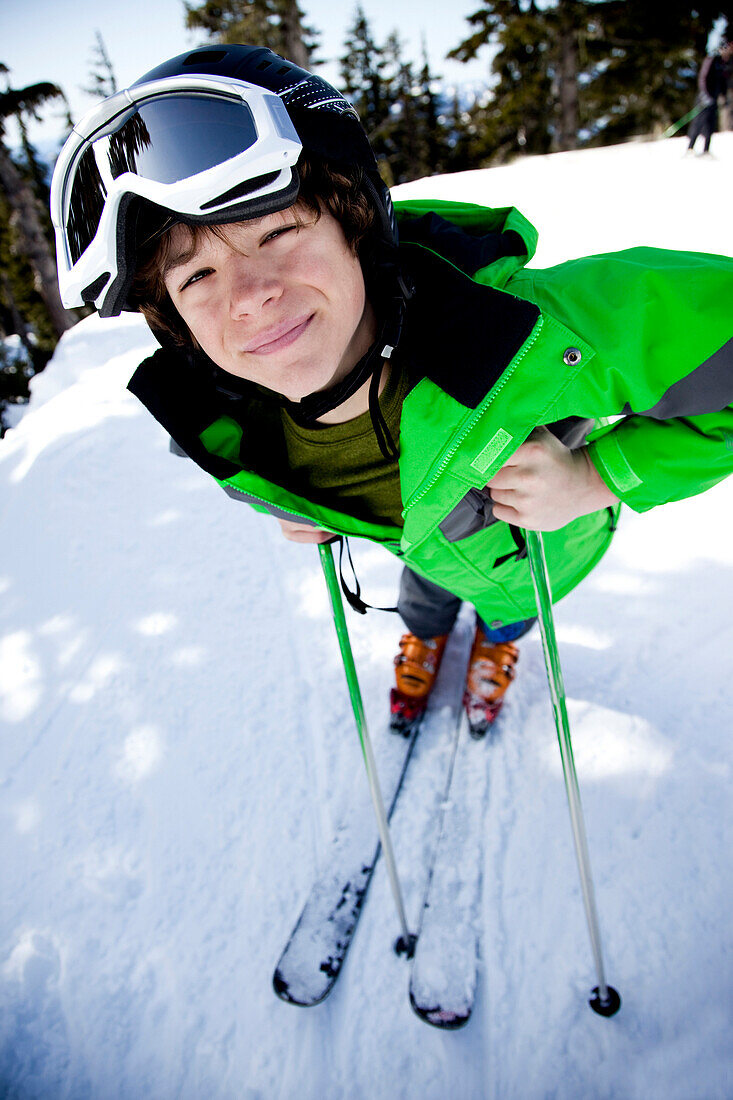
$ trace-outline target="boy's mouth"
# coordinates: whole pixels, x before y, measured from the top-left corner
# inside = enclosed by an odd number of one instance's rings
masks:
[[[305,331],[312,321],[314,314],[309,314],[271,327],[258,334],[246,344],[243,350],[248,353],[255,354],[269,354],[287,347],[298,339]]]

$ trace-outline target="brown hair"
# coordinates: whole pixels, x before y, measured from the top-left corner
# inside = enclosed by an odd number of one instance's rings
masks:
[[[324,209],[339,222],[351,250],[362,259],[365,242],[376,220],[376,213],[363,186],[363,170],[356,165],[337,169],[323,161],[301,155],[297,165],[300,183],[297,207],[311,213],[317,221]],[[195,344],[193,337],[172,303],[164,283],[163,273],[170,253],[172,220],[169,228],[160,227],[160,216],[145,214],[140,223],[152,216],[153,222],[139,234],[144,242],[138,246],[138,263],[129,299],[136,304],[152,328],[170,337],[180,346]],[[190,237],[185,258],[194,253],[204,235],[209,232],[223,238],[227,227],[220,225],[186,225]]]

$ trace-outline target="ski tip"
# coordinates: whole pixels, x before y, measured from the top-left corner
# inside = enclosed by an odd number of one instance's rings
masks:
[[[333,987],[339,975],[339,968],[328,973],[326,981],[304,982],[297,979],[294,983],[288,982],[279,965],[272,976],[272,987],[279,998],[289,1004],[296,1004],[299,1009],[312,1009],[322,1001],[325,1001]],[[322,965],[321,970],[326,972]]]
[[[411,992],[410,997],[411,1008],[419,1018],[430,1025],[443,1030],[459,1030],[467,1024],[471,1015],[471,1006],[458,1010],[444,1008],[439,1005],[427,1006],[419,1004]]]
[[[289,993],[289,988],[288,984],[282,976],[279,970],[276,970],[273,976],[272,982],[274,991],[279,998],[289,1003],[294,1003]]]
[[[328,984],[324,992],[321,988],[316,995],[310,997],[301,995],[300,997],[295,995],[289,984],[278,969],[274,972],[272,983],[274,991],[279,998],[285,1002],[300,1007],[312,1007],[320,1003],[327,996],[331,989],[333,983]]]

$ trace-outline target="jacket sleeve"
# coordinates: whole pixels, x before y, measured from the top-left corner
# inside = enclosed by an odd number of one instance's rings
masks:
[[[540,272],[525,272],[532,277],[533,299],[589,343],[595,352],[581,371],[573,388],[577,415],[615,420],[589,437],[588,453],[605,484],[635,511],[701,493],[733,472],[733,260],[720,256],[639,248],[611,255],[589,257]]]

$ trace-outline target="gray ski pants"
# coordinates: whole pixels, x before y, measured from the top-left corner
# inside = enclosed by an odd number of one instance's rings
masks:
[[[425,639],[449,633],[459,612],[462,602],[460,598],[405,567],[402,573],[397,607],[407,629],[418,637]],[[528,632],[536,620],[533,618],[516,623],[490,625],[478,620],[488,639],[495,643],[515,640]]]

